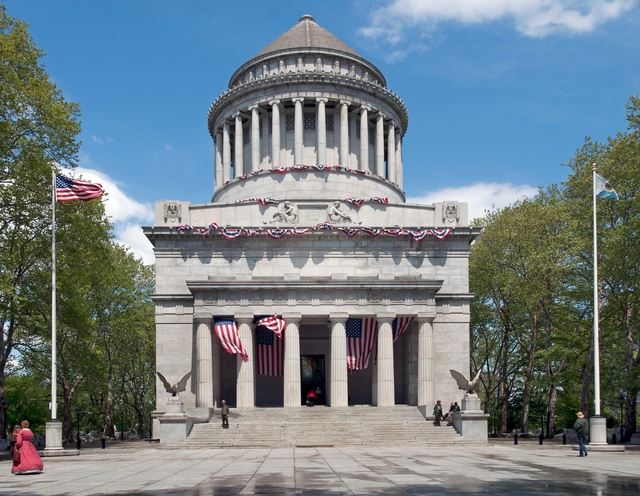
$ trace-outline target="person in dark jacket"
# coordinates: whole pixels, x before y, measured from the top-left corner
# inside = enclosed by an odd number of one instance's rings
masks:
[[[435,426],[439,426],[441,425],[441,421],[443,417],[443,412],[441,402],[441,400],[437,400],[433,410],[434,420],[434,424]]]
[[[6,450],[9,450],[13,458],[13,456],[16,442],[17,442],[17,437],[20,430],[20,425],[16,424],[13,427],[8,439]]]
[[[579,457],[587,456],[587,450],[585,444],[585,439],[588,434],[588,423],[584,416],[583,412],[577,412],[577,419],[573,427],[577,435],[579,446],[580,452]]]

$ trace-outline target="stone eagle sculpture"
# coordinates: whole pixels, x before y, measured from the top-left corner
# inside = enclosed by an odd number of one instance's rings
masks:
[[[186,383],[191,375],[191,371],[187,372],[177,383],[172,385],[161,372],[158,371],[157,374],[164,386],[166,391],[174,397],[180,393],[186,390]]]
[[[478,382],[482,369],[478,370],[477,374],[473,380],[469,382],[465,376],[461,373],[453,369],[450,369],[450,373],[456,382],[459,389],[465,391],[470,394],[474,394],[473,390]]]

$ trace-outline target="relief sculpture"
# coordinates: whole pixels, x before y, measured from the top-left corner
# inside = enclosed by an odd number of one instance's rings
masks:
[[[273,213],[271,220],[267,221],[263,221],[264,224],[278,224],[282,223],[287,224],[292,224],[296,222],[298,218],[298,208],[289,201],[285,201],[280,208]]]
[[[347,212],[341,209],[340,201],[334,201],[332,205],[327,208],[327,214],[329,222],[334,223],[341,223],[360,224],[360,222],[355,222],[351,215]]]

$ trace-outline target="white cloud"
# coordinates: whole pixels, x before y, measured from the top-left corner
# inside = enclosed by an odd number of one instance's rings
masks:
[[[528,185],[514,185],[510,183],[477,183],[473,185],[454,188],[444,188],[440,190],[429,192],[417,197],[407,197],[407,203],[428,204],[444,201],[454,201],[465,202],[469,204],[469,221],[484,216],[486,210],[505,207],[524,197],[531,198],[537,194],[538,189]]]
[[[172,144],[170,143],[166,143],[164,147],[167,151],[174,151],[174,148]]]
[[[142,224],[151,224],[154,220],[154,210],[151,205],[139,202],[129,196],[120,188],[119,184],[104,173],[93,169],[78,167],[70,174],[76,177],[80,177],[102,185],[107,194],[104,198],[106,212],[114,226],[116,241],[124,246],[129,247],[134,254],[148,264],[155,262],[152,245],[143,234],[141,228]]]
[[[638,0],[392,0],[384,6],[374,9],[371,14],[371,22],[369,26],[359,29],[360,33],[369,38],[385,38],[390,43],[394,44],[406,40],[408,28],[417,27],[427,31],[434,29],[439,24],[445,22],[455,22],[463,24],[476,24],[507,20],[513,23],[516,30],[525,36],[534,37],[543,37],[554,33],[565,34],[578,34],[591,32],[600,24],[620,16],[638,4]]]

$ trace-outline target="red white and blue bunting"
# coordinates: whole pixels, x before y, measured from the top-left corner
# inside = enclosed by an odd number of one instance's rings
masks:
[[[368,234],[375,237],[384,234],[397,237],[407,235],[411,237],[414,241],[421,241],[429,235],[433,236],[441,240],[446,238],[454,231],[451,229],[421,229],[417,230],[398,228],[385,228],[353,227],[336,226],[325,222],[309,228],[221,228],[215,223],[210,224],[207,228],[195,228],[189,224],[179,226],[175,229],[181,233],[190,232],[197,234],[205,235],[212,231],[218,231],[224,238],[229,240],[238,238],[242,234],[249,237],[263,232],[273,239],[279,239],[288,234],[294,236],[304,234],[312,231],[333,230],[339,231],[350,237],[353,237],[360,233]]]

